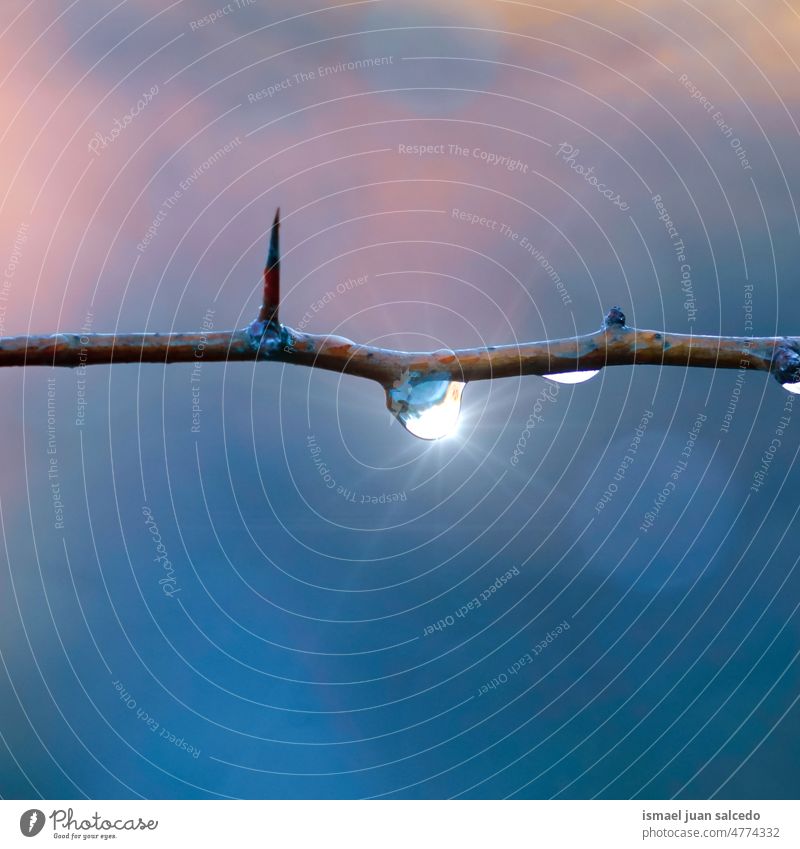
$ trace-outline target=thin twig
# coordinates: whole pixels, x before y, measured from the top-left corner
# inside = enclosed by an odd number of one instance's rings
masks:
[[[358,344],[343,337],[300,332],[280,323],[278,316],[280,297],[279,214],[273,223],[264,275],[263,300],[256,320],[247,328],[228,331],[171,333],[85,334],[68,333],[7,337],[0,337],[0,366],[44,365],[72,367],[114,363],[224,361],[267,361],[309,366],[372,379],[387,387],[406,377],[416,381],[446,377],[464,382],[513,376],[591,370],[620,365],[655,365],[739,369],[744,367],[773,373],[780,383],[800,382],[800,337],[727,337],[678,334],[628,327],[620,307],[612,307],[598,331],[571,338],[507,345],[428,352],[405,352]]]

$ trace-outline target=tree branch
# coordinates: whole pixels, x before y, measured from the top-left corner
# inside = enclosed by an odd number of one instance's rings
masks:
[[[772,373],[781,384],[800,382],[800,337],[725,337],[678,334],[628,327],[620,307],[612,307],[598,331],[576,337],[511,345],[428,352],[405,352],[358,344],[344,337],[299,332],[279,322],[280,295],[279,214],[275,215],[264,274],[263,300],[256,320],[247,328],[228,331],[171,333],[84,334],[65,333],[43,336],[0,337],[0,366],[42,365],[71,367],[114,363],[224,361],[273,361],[324,369],[374,380],[387,388],[407,377],[414,382],[448,378],[462,382],[533,374],[538,375],[599,369],[619,365],[655,365],[739,369],[745,367]]]

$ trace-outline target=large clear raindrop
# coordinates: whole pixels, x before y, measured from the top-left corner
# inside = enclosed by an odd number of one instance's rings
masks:
[[[419,438],[427,440],[437,440],[452,434],[456,430],[460,414],[462,393],[466,384],[448,379],[430,379],[413,382],[407,377],[403,379],[387,390],[387,406],[408,432]]]

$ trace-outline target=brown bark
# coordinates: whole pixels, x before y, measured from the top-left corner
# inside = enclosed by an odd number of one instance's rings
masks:
[[[153,362],[158,363],[263,360],[308,366],[369,378],[388,386],[407,371],[420,378],[448,375],[454,379],[468,381],[523,375],[586,370],[622,365],[654,365],[740,369],[746,361],[748,368],[773,372],[781,382],[795,382],[800,375],[800,339],[793,337],[768,337],[762,338],[698,336],[637,329],[609,320],[597,332],[571,338],[480,348],[426,352],[404,352],[363,345],[341,337],[297,332],[286,326],[256,323],[245,329],[204,333],[57,334],[46,336],[21,336],[0,338],[0,366],[44,365],[73,367],[99,364]]]
[[[158,363],[261,360],[304,365],[372,379],[388,387],[406,375],[414,381],[446,376],[462,382],[513,376],[599,369],[607,366],[651,364],[655,365],[736,369],[744,367],[773,373],[780,382],[794,383],[800,380],[800,337],[725,337],[685,335],[628,327],[618,306],[611,309],[599,331],[571,338],[480,348],[426,352],[404,352],[362,345],[341,337],[298,332],[278,322],[278,309],[280,297],[279,217],[277,213],[270,234],[270,243],[264,274],[263,301],[256,320],[247,328],[229,331],[170,333],[87,334],[63,333],[45,336],[0,337],[0,366],[40,365],[73,367],[98,364],[154,362]]]

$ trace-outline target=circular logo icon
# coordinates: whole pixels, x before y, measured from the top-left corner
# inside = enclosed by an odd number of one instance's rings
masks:
[[[20,818],[20,829],[22,834],[28,837],[32,837],[38,835],[45,825],[45,815],[40,809],[31,809],[24,812]]]

